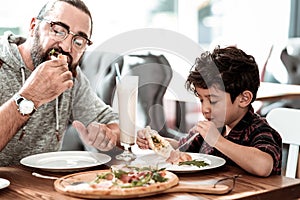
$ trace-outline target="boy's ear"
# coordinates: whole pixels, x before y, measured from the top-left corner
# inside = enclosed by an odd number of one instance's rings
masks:
[[[242,107],[246,107],[251,103],[253,96],[252,92],[248,91],[250,90],[245,90],[243,93],[238,96],[239,100],[239,105]]]

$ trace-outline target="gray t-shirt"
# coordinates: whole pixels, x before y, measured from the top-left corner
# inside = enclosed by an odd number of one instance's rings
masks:
[[[29,155],[46,152],[55,151],[59,150],[62,140],[58,141],[55,132],[57,123],[56,120],[56,101],[54,100],[41,106],[30,118],[26,124],[14,137],[0,153],[0,166],[5,166],[15,164],[19,164],[20,159]],[[58,114],[60,139],[71,121],[78,120],[87,125],[93,121],[97,121],[104,124],[118,122],[118,118],[117,114],[113,112],[112,108],[101,100],[90,87],[88,79],[77,66],[77,76],[74,80],[74,87],[66,91],[58,97]],[[31,71],[26,68],[17,47],[21,43],[25,41],[25,39],[14,35],[12,33],[6,32],[0,39],[0,57],[4,62],[0,68],[0,105],[1,105],[10,99],[14,94],[18,92],[22,85],[22,79],[21,68],[25,66],[25,78],[29,78]],[[23,128],[25,130],[25,134],[20,141],[19,139]]]

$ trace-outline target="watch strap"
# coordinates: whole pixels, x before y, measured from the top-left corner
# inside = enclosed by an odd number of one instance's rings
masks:
[[[18,107],[18,111],[23,115],[29,115],[31,116],[36,110],[35,106],[34,105],[33,103],[33,109],[31,113],[27,114],[22,113],[19,108],[21,102],[24,100],[31,101],[29,100],[28,100],[24,97],[22,96],[18,93],[16,93],[13,97],[13,98],[15,102]]]
[[[20,102],[24,100],[25,98],[18,94],[18,93],[16,94],[15,94],[13,98],[15,102],[17,105],[18,107],[20,103]]]

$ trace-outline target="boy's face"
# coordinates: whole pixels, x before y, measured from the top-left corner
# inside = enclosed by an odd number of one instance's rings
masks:
[[[236,100],[232,103],[230,96],[230,94],[225,92],[221,90],[216,87],[212,87],[207,89],[200,88],[196,88],[202,107],[202,112],[204,116],[207,120],[211,121],[215,124],[217,128],[224,127],[222,126],[227,125],[231,128],[232,128],[241,120],[244,115],[239,105],[239,101],[237,100]],[[239,99],[238,97],[235,99]]]

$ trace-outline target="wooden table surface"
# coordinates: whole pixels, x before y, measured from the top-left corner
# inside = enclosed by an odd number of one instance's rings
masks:
[[[281,176],[271,176],[267,178],[261,178],[250,175],[235,167],[225,165],[218,168],[197,172],[195,173],[177,174],[180,180],[196,184],[214,184],[217,180],[239,174],[241,177],[237,178],[234,189],[229,194],[221,195],[190,193],[183,192],[179,193],[160,194],[153,196],[144,197],[138,199],[155,199],[157,200],[178,199],[182,200],[187,199],[264,199],[294,199],[300,197],[300,179],[294,179]],[[6,200],[35,199],[53,200],[76,199],[79,198],[70,197],[56,192],[53,185],[54,180],[43,179],[32,176],[32,172],[36,172],[48,175],[52,175],[60,177],[69,174],[66,172],[62,173],[52,172],[48,172],[23,166],[0,167],[0,177],[10,180],[10,186],[0,190],[0,199]],[[103,165],[89,169],[90,170],[108,169],[112,163],[108,163],[107,165]]]

